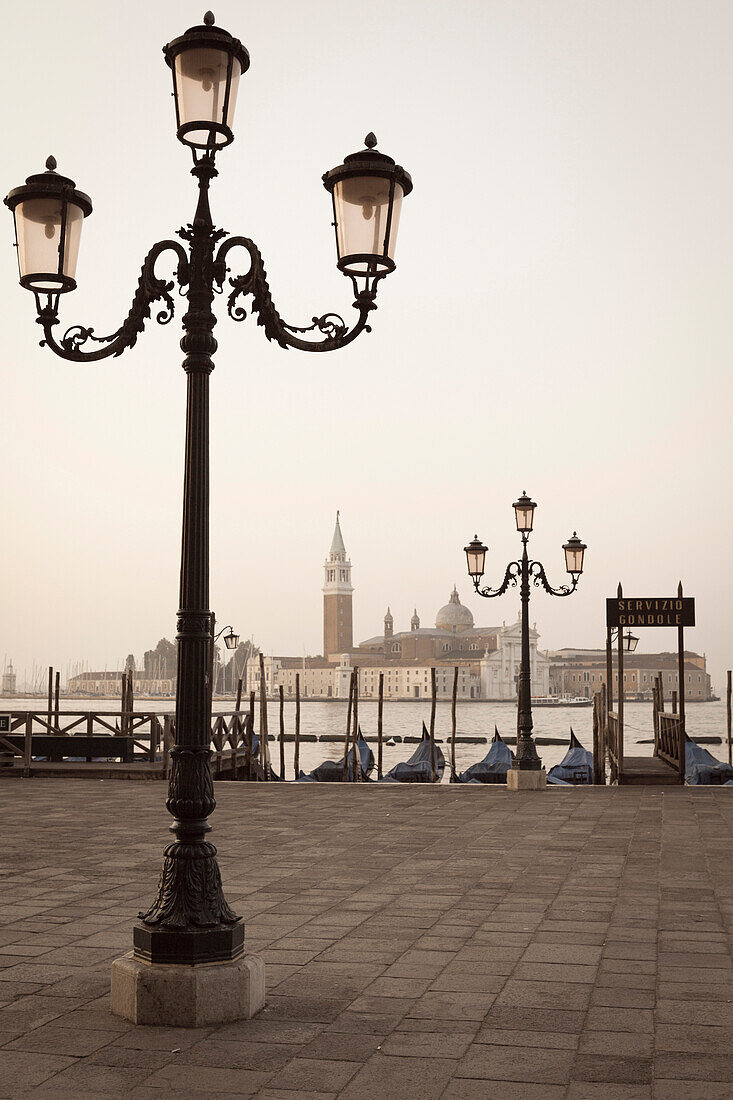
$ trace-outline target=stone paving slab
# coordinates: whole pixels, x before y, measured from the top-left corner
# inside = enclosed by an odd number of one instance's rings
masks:
[[[107,1097],[159,1100],[173,1090],[181,1097],[258,1097],[262,1100],[431,1100],[595,1100],[712,1100],[733,1097],[733,792],[724,788],[593,788],[511,794],[499,787],[348,787],[217,783],[213,824],[228,901],[246,920],[246,942],[268,965],[268,1005],[256,1020],[192,1030],[135,1027],[109,1013],[109,963],[130,948],[135,913],[153,898],[169,821],[160,784],[32,779],[2,786],[5,829],[0,860],[0,1096]]]

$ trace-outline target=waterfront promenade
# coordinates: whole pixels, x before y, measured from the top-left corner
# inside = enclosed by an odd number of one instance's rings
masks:
[[[500,787],[394,787],[217,783],[213,827],[228,900],[247,921],[247,945],[267,960],[268,1006],[256,1020],[196,1030],[138,1028],[109,1014],[107,993],[111,960],[130,948],[133,917],[153,896],[169,822],[160,785],[77,780],[3,783],[3,841],[0,874],[0,1096],[96,1097],[259,1096],[262,1100],[430,1098],[708,1100],[733,1096],[733,991],[731,945],[733,926],[733,792],[722,788],[588,788],[513,795]]]

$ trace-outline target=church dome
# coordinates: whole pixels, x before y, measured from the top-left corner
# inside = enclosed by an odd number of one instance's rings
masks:
[[[449,630],[453,632],[472,628],[474,624],[473,616],[470,610],[461,604],[456,587],[454,586],[449,602],[438,611],[435,624],[437,629]]]

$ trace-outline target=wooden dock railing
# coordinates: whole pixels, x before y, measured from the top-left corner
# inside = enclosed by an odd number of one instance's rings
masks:
[[[11,712],[10,733],[0,736],[0,752],[8,763],[9,756],[21,758],[24,774],[29,775],[31,766],[43,762],[54,764],[69,762],[116,761],[133,769],[143,763],[148,765],[148,771],[164,777],[168,775],[170,766],[170,752],[175,740],[175,724],[173,715],[148,712],[117,712],[62,712],[50,720],[47,712]],[[247,752],[247,715],[241,711],[212,715],[211,733],[212,769],[215,776],[242,766]]]
[[[618,714],[608,710],[607,717],[607,747],[609,759],[611,776],[611,783],[618,783],[623,770],[623,728]]]
[[[593,695],[593,782],[597,785],[606,785],[606,759],[608,751],[607,743],[608,735],[607,710],[607,696],[605,684],[603,684],[601,690]]]
[[[673,713],[665,712],[665,704],[661,675],[655,679],[653,694],[654,754],[678,771],[682,784],[685,780],[686,760],[686,732],[684,714],[676,712],[676,699],[673,698]]]

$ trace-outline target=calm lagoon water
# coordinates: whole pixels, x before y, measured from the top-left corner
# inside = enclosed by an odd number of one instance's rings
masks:
[[[502,736],[516,735],[516,705],[510,702],[457,704],[457,735],[492,737],[495,724]],[[592,750],[592,712],[590,708],[536,708],[533,712],[535,736],[568,738],[571,726],[584,746]],[[383,716],[384,742],[391,736],[420,736],[423,721],[429,726],[430,701],[385,702]],[[687,729],[690,736],[721,736],[724,744],[707,747],[718,759],[727,759],[725,702],[687,704]],[[301,706],[301,734],[344,735],[346,718],[346,701],[328,702],[304,701]],[[652,703],[627,703],[625,707],[625,750],[628,755],[651,755],[653,745],[638,745],[636,740],[652,736]],[[300,744],[300,767],[307,772],[324,760],[342,758],[343,743],[305,743]],[[59,701],[62,711],[80,712],[92,710],[113,712],[119,710],[119,699],[101,700],[63,698]],[[450,751],[451,711],[449,702],[439,702],[436,711],[436,736],[447,759]],[[374,701],[359,701],[360,726],[365,736],[376,736],[378,704]],[[456,763],[460,771],[486,755],[489,746],[456,744]],[[415,746],[401,743],[394,746],[383,745],[384,771],[411,754]],[[137,712],[174,713],[174,701],[170,699],[150,700],[138,699],[135,708]],[[45,711],[44,699],[8,699],[0,709]],[[566,750],[561,746],[538,746],[539,755],[547,768],[559,763]],[[269,734],[277,734],[279,729],[279,702],[271,699],[268,703]],[[285,733],[292,734],[294,730],[295,703],[285,702]],[[293,778],[293,744],[285,745],[287,778]],[[216,699],[213,713],[232,712],[233,701]],[[271,757],[277,771],[279,767],[279,744],[270,743]],[[375,743],[372,747],[376,759],[377,747]],[[258,709],[256,727],[260,727]]]

